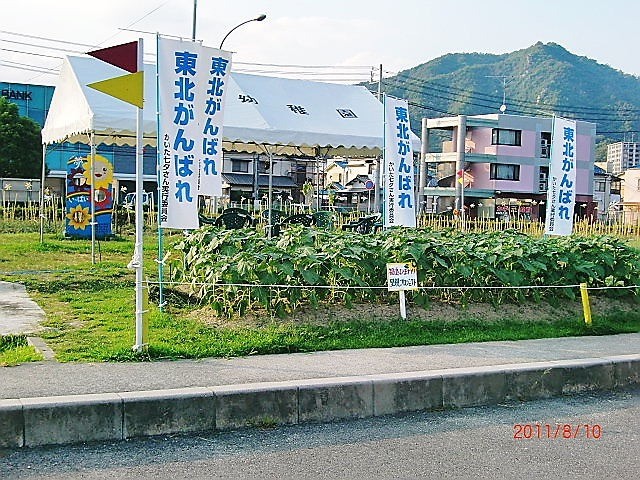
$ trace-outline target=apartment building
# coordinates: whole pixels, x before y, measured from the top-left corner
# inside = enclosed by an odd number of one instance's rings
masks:
[[[607,162],[608,166],[607,170],[615,175],[617,175],[625,171],[630,168],[640,167],[640,142],[618,142],[607,145]]]
[[[423,139],[427,150],[420,179],[423,211],[438,213],[460,210],[464,204],[465,213],[472,218],[518,218],[545,219],[548,183],[552,125],[552,118],[532,117],[501,114],[436,118],[423,120]],[[574,214],[580,216],[593,215],[595,204],[593,197],[595,137],[597,128],[593,123],[577,121],[576,164],[576,205]]]

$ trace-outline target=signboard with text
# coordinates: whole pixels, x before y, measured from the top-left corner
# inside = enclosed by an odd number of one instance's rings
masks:
[[[387,283],[388,291],[395,291],[416,290],[418,289],[417,268],[413,263],[387,263]]]
[[[159,110],[158,141],[160,184],[159,210],[160,226],[164,228],[193,229],[198,228],[198,195],[217,196],[222,195],[222,137],[225,94],[231,69],[231,53],[202,45],[196,42],[168,39],[158,37],[158,74]]]
[[[385,116],[384,147],[384,174],[385,208],[384,223],[385,227],[398,226],[416,227],[414,171],[412,147],[410,137],[411,130],[409,121],[408,104],[406,100],[393,98],[385,96],[384,108]]]
[[[573,221],[576,191],[576,169],[577,155],[576,148],[577,134],[575,121],[555,117],[553,125],[549,173],[549,184],[547,198],[547,211],[545,225],[545,235],[571,235],[573,227]]]

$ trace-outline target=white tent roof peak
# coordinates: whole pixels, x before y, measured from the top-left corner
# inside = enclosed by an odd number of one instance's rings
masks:
[[[252,152],[269,151],[285,154],[365,156],[379,154],[383,145],[383,106],[365,87],[253,75],[232,72],[228,85],[223,130],[225,149]],[[66,57],[42,133],[44,144],[65,141],[86,142],[86,134],[93,131],[98,142],[135,145],[135,107],[85,86],[90,83],[126,74],[123,70],[90,57]],[[156,65],[145,64],[145,92],[143,132],[146,144],[155,145],[156,129]],[[414,135],[414,150],[419,149],[419,139]]]
[[[42,133],[43,143],[47,144],[61,141],[86,142],[86,133],[95,132],[97,142],[135,145],[136,128],[136,107],[91,88],[87,84],[127,74],[124,70],[91,57],[76,57],[70,56],[65,58]],[[155,65],[145,63],[145,101],[143,131],[145,137],[153,137],[153,142],[146,142],[155,144],[156,129],[155,74]]]

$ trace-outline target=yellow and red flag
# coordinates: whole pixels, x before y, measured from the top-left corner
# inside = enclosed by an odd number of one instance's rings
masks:
[[[124,44],[93,51],[87,54],[129,72],[129,74],[92,83],[87,85],[89,87],[133,105],[139,108],[143,108],[144,72],[138,68],[138,42],[131,42]]]

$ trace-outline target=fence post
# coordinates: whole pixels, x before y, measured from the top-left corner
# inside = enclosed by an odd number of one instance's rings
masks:
[[[587,283],[580,283],[580,290],[581,294],[584,317],[585,323],[588,327],[591,327],[592,323],[591,313],[589,300],[587,287]]]

